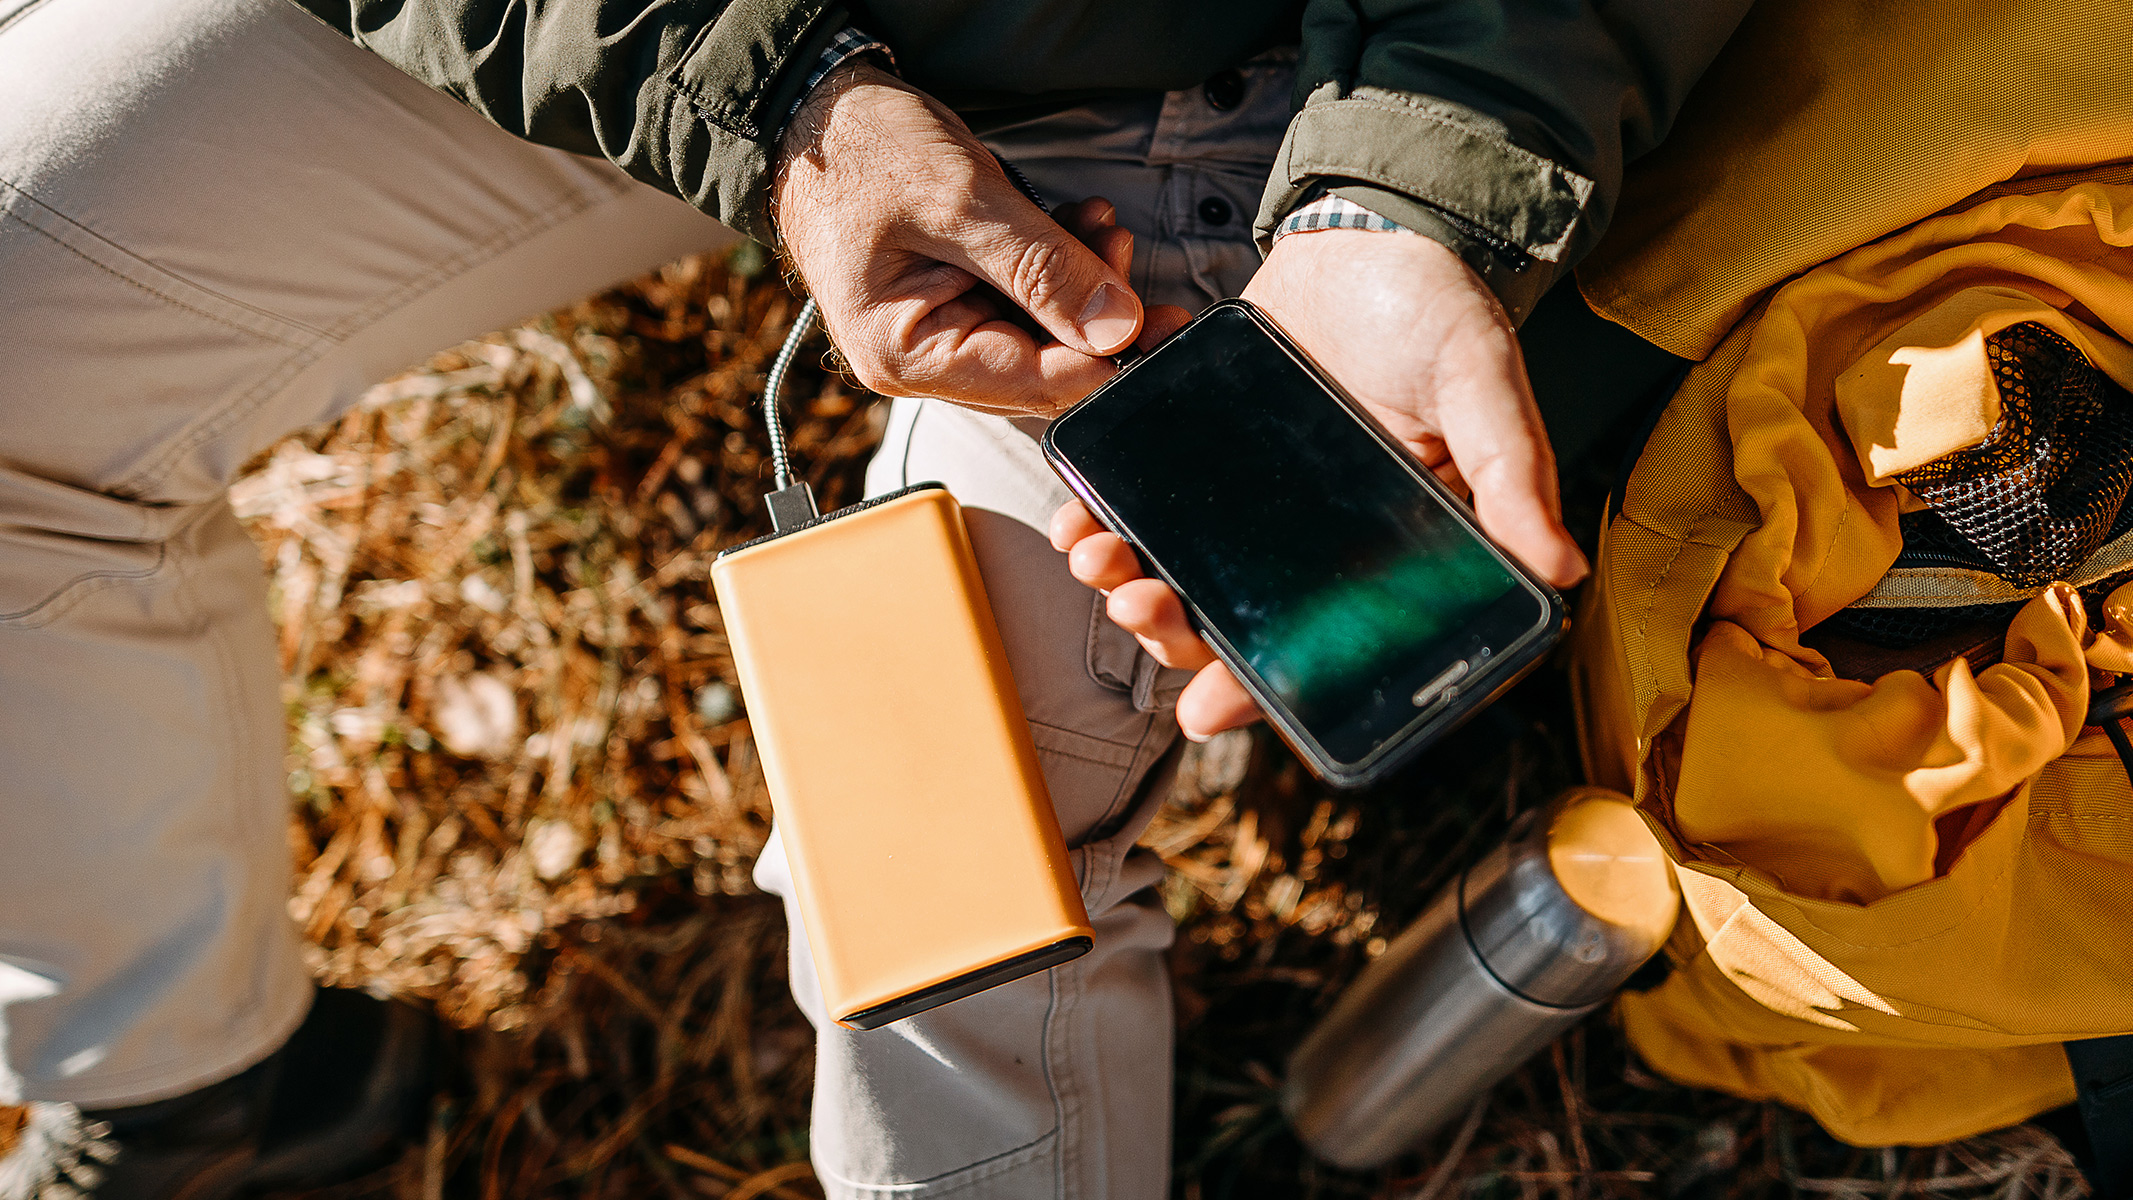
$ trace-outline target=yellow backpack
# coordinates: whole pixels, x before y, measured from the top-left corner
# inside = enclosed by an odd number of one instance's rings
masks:
[[[1672,137],[1627,180],[1621,221],[1578,276],[1596,311],[1695,364],[1659,418],[1609,516],[1577,629],[1573,673],[1589,777],[1631,796],[1674,860],[1685,901],[1665,982],[1619,1004],[1631,1042],[1655,1068],[1681,1081],[1794,1104],[1855,1145],[1935,1143],[2003,1126],[2075,1100],[2065,1043],[2133,1033],[2133,782],[2103,730],[2086,723],[2093,692],[2133,665],[2132,535],[2114,539],[2046,585],[1905,553],[1905,513],[1921,510],[1937,465],[1993,439],[2028,399],[2006,392],[2009,344],[2073,353],[2120,387],[2133,387],[2133,164],[2133,49],[2133,6],[2097,0],[1765,0],[1709,73]],[[1984,604],[2005,615],[1989,643],[1948,643],[1926,670],[1860,671],[1871,658],[1829,630]]]

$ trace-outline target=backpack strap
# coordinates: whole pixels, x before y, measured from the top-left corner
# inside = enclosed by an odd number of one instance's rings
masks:
[[[2065,1049],[2077,1088],[2076,1108],[2087,1137],[2089,1154],[2076,1156],[2097,1200],[2126,1200],[2133,1197],[2133,1034],[2066,1042]]]

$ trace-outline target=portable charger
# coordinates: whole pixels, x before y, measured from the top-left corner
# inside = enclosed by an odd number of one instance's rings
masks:
[[[712,566],[713,581],[828,1012],[841,1024],[866,1030],[1076,958],[1091,948],[1092,934],[957,501],[938,483],[923,484],[795,524],[722,553]]]

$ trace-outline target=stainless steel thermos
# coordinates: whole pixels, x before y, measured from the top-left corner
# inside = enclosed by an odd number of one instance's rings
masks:
[[[1672,873],[1660,845],[1629,804],[1614,793],[1591,789],[1573,793],[1551,809],[1530,811],[1515,822],[1505,842],[1462,874],[1360,976],[1301,1045],[1290,1062],[1283,1104],[1301,1139],[1321,1158],[1349,1168],[1370,1168],[1389,1160],[1444,1123],[1465,1113],[1479,1095],[1608,999],[1666,941],[1680,905]]]

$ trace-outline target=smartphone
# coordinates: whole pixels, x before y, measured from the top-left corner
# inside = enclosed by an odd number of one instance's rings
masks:
[[[1274,727],[1319,776],[1339,786],[1362,786],[1388,774],[1479,711],[1541,661],[1567,628],[1562,598],[1483,534],[1468,509],[1255,307],[1235,299],[1219,303],[1052,423],[1042,442],[1048,462],[1104,525],[1134,547],[1146,569],[1176,590],[1197,630],[1251,693]]]

